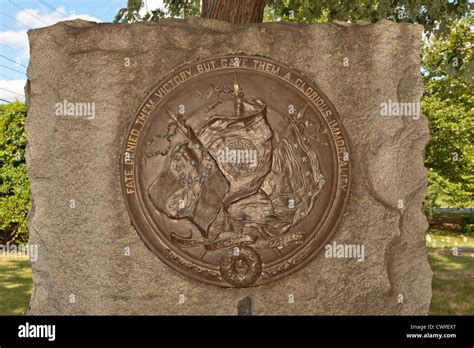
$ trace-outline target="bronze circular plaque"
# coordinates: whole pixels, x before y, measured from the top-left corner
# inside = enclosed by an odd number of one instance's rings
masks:
[[[349,152],[345,134],[335,109],[323,94],[306,77],[285,65],[265,57],[233,54],[196,61],[177,68],[157,85],[148,96],[133,119],[125,137],[121,162],[121,178],[124,197],[134,226],[145,243],[164,262],[176,270],[199,281],[224,287],[245,287],[262,285],[284,277],[302,268],[321,248],[338,226],[348,198],[350,181]]]

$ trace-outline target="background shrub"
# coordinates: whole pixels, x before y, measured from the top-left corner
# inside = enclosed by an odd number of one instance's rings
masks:
[[[26,216],[28,212],[30,204],[29,183],[27,175],[25,158],[26,138],[25,130],[24,126],[26,117],[26,109],[24,104],[19,102],[0,105],[0,243],[5,244],[9,242],[17,244],[22,244],[28,242],[28,235],[26,225]]]

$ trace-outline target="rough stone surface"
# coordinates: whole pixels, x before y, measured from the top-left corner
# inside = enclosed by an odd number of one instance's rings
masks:
[[[373,24],[349,24],[336,22],[322,25],[270,24],[234,25],[220,21],[197,19],[163,20],[159,23],[117,24],[100,24],[78,20],[59,23],[53,26],[29,31],[31,50],[27,89],[28,117],[27,121],[28,159],[33,205],[29,216],[30,242],[39,245],[39,260],[32,265],[35,287],[29,314],[236,314],[250,311],[254,314],[427,314],[431,298],[431,272],[424,247],[427,222],[421,207],[426,193],[426,170],[423,163],[424,147],[429,137],[426,116],[417,120],[407,117],[380,117],[380,104],[388,101],[419,102],[423,92],[419,64],[419,44],[422,30],[421,26],[383,21]],[[224,289],[195,282],[173,271],[148,250],[132,226],[121,194],[119,164],[122,140],[128,124],[149,89],[176,66],[203,56],[242,52],[267,56],[299,70],[315,82],[334,104],[347,131],[351,147],[352,183],[350,201],[340,228],[332,240],[338,243],[365,244],[365,262],[352,259],[330,259],[321,254],[302,270],[284,279],[262,287],[243,289]],[[96,118],[89,120],[55,116],[55,104],[64,100],[96,102]],[[179,294],[185,294],[186,302],[179,304]],[[123,63],[126,58],[131,59],[129,68]],[[126,247],[130,248],[130,256],[123,255]],[[294,304],[289,302],[289,294],[293,294]],[[399,200],[404,202],[403,209],[399,209]]]

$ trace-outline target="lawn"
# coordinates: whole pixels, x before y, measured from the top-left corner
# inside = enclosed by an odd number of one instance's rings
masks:
[[[433,295],[430,310],[430,315],[474,315],[474,236],[465,236],[452,230],[430,229],[427,235],[428,259],[433,271]],[[31,278],[31,270],[29,261],[25,258],[8,258],[0,256],[0,315],[22,315],[26,313],[33,286]],[[457,246],[457,256],[453,254],[453,250]]]
[[[433,271],[433,283],[432,281],[433,295],[430,310],[430,314],[435,315],[474,315],[474,236],[464,236],[451,230],[431,229],[427,236],[428,258]],[[455,252],[457,246],[457,257]]]
[[[22,315],[26,313],[33,287],[32,278],[32,274],[29,260],[25,257],[20,257],[8,258],[0,255],[0,315]]]

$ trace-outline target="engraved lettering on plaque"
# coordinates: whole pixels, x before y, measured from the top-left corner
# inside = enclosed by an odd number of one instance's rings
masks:
[[[338,226],[348,199],[350,180],[349,149],[345,133],[334,107],[312,82],[296,71],[280,63],[265,57],[235,54],[202,60],[179,67],[157,85],[142,104],[125,135],[121,163],[122,189],[131,219],[138,233],[150,249],[164,262],[176,270],[196,280],[224,287],[246,287],[263,285],[282,278],[300,269],[316,255]]]

